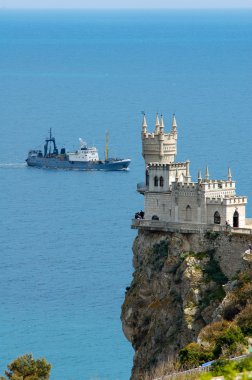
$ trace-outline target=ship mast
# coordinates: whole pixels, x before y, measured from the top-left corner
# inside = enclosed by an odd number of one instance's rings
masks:
[[[49,145],[49,155],[51,155],[51,127],[49,130],[49,141],[48,139]],[[47,144],[48,146],[48,143]]]
[[[108,157],[109,151],[108,145],[109,135],[107,130],[106,132],[106,136],[105,151],[105,160],[108,161]]]

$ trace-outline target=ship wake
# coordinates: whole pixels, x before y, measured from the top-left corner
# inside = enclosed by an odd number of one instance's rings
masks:
[[[11,168],[25,168],[27,166],[26,163],[1,163],[0,161],[0,169]]]

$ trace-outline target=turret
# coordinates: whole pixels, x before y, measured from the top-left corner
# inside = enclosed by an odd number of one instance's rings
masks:
[[[147,133],[147,126],[146,117],[145,113],[143,113],[143,117],[142,128],[142,133],[145,134]]]
[[[160,130],[160,123],[158,113],[156,114],[156,118],[155,133],[158,134],[159,134]]]
[[[161,134],[163,134],[164,130],[164,124],[163,115],[161,115],[160,127],[159,128]]]
[[[150,163],[154,163],[165,164],[174,162],[177,152],[177,126],[175,117],[173,117],[173,125],[171,133],[165,133],[164,120],[162,114],[160,120],[158,113],[156,116],[156,120],[154,133],[148,133],[146,119],[144,114],[142,125],[142,154],[144,158],[146,165]]]
[[[177,132],[177,124],[175,114],[173,114],[172,127],[172,132]]]
[[[232,179],[231,170],[229,166],[228,171],[228,176],[227,177],[228,181],[232,181]]]
[[[191,182],[191,178],[189,170],[189,166],[190,162],[188,159],[186,162],[186,172],[185,181],[186,183],[190,183]]]
[[[201,169],[200,171],[199,169],[198,174],[198,183],[201,183],[202,181]]]
[[[205,177],[206,182],[210,181],[209,180],[209,173],[208,166],[206,166]]]

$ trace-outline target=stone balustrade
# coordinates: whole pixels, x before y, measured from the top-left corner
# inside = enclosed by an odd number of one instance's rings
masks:
[[[203,233],[207,231],[222,232],[235,234],[252,235],[252,228],[240,228],[228,227],[215,224],[204,224],[182,223],[175,223],[156,220],[136,219],[132,219],[131,229],[140,229],[152,231],[176,232],[179,233],[199,233],[197,232]]]

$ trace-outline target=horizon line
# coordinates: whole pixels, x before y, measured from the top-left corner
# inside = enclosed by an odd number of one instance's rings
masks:
[[[224,11],[231,10],[229,11],[236,10],[252,10],[252,4],[251,6],[247,6],[241,7],[243,6],[220,7],[212,7],[210,6],[204,7],[151,7],[108,7],[104,8],[100,7],[16,7],[0,6],[0,11],[3,10],[46,10],[44,11],[53,10],[80,10],[109,11],[113,10],[117,11],[124,10],[138,10],[142,11],[165,10],[186,10],[184,11],[193,10],[226,10]]]

